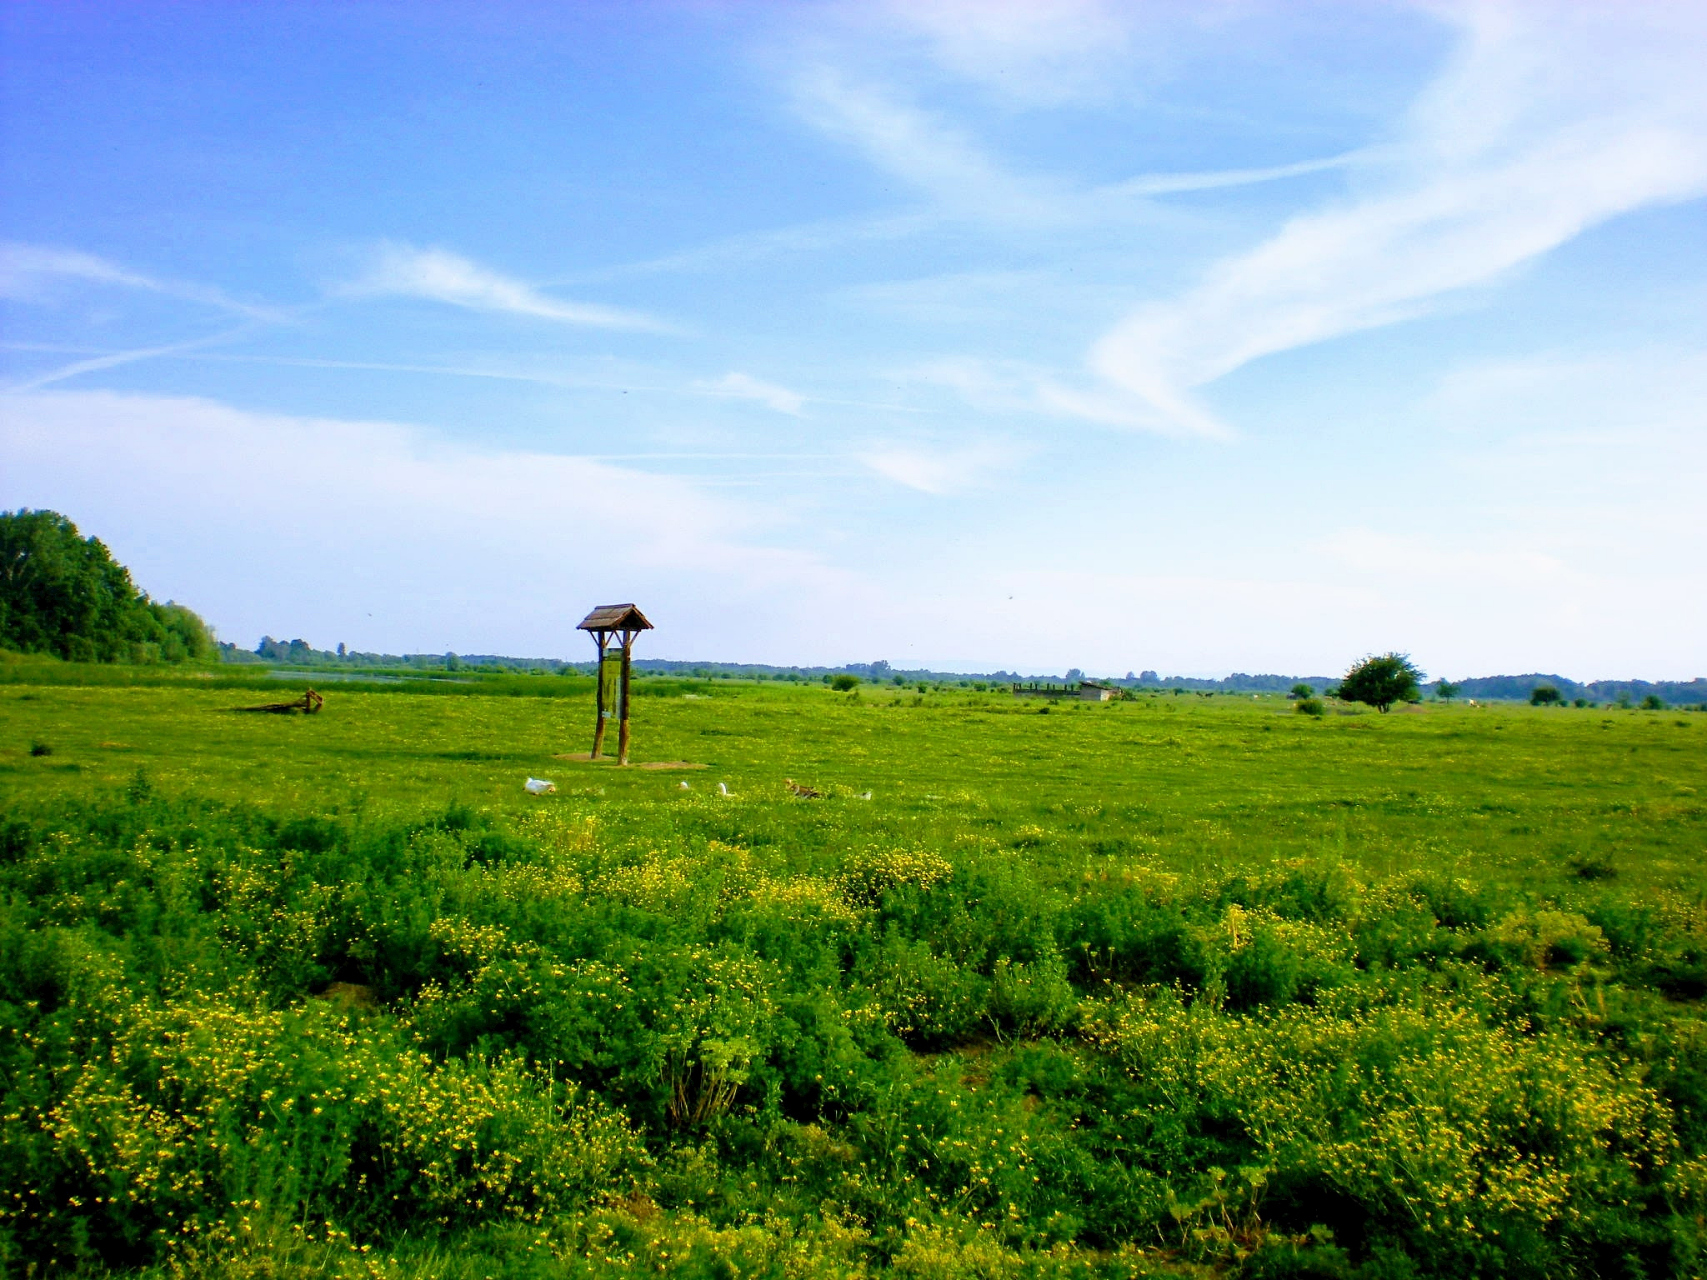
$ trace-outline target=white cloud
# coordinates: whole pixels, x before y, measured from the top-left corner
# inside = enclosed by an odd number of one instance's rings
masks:
[[[806,399],[802,395],[779,385],[761,380],[740,372],[730,372],[719,379],[695,381],[692,385],[695,390],[705,394],[747,400],[762,404],[780,413],[796,416],[801,414]]]
[[[994,474],[1015,465],[1022,453],[1011,445],[995,442],[983,442],[968,446],[928,449],[913,445],[886,445],[856,454],[858,459],[876,473],[907,488],[934,495],[948,495],[980,487]]]
[[[921,38],[931,58],[945,70],[1005,97],[1049,105],[1095,97],[1129,73],[1135,52],[1135,30],[1140,14],[1136,7],[1097,0],[888,0],[883,5],[854,7],[855,21],[881,22],[892,40],[894,31],[909,32]]]
[[[785,534],[765,509],[728,502],[691,482],[583,458],[451,444],[404,425],[253,413],[202,399],[64,392],[0,396],[0,507],[57,508],[109,543],[147,591],[202,609],[227,638],[250,644],[264,631],[381,649],[579,655],[583,638],[572,633],[581,611],[600,600],[635,598],[661,627],[650,648],[657,655],[749,657],[754,622],[794,635],[825,616],[832,600],[864,600],[862,583],[802,552],[768,545]]]
[[[182,342],[104,353],[75,361],[8,386],[5,390],[14,393],[31,392],[85,374],[161,357],[184,356],[249,333],[254,326],[244,324],[236,329]]]
[[[82,251],[12,242],[0,245],[0,294],[10,297],[33,297],[47,280],[60,277],[153,290],[162,288],[158,281]]]
[[[1296,218],[1263,245],[1215,264],[1196,287],[1176,300],[1142,307],[1097,343],[1089,360],[1095,372],[1154,411],[1192,429],[1210,429],[1214,421],[1191,392],[1256,358],[1422,314],[1451,292],[1486,284],[1613,216],[1707,193],[1707,92],[1699,68],[1707,59],[1707,17],[1666,6],[1526,8],[1480,5],[1463,10],[1464,44],[1453,63],[1416,104],[1401,138],[1365,165],[1361,196]]]
[[[797,104],[808,120],[824,132],[859,147],[874,164],[930,194],[939,205],[983,218],[1054,219],[1064,193],[1048,182],[1014,174],[963,131],[906,102],[892,92],[867,84],[856,84],[837,69],[819,63],[797,74],[794,85]]]
[[[206,305],[260,320],[277,321],[285,316],[281,310],[235,301],[219,290],[187,282],[150,276],[80,250],[15,242],[0,243],[0,296],[37,303],[50,297],[57,282],[79,281],[85,284],[141,290]]]
[[[950,389],[970,406],[986,413],[1038,414],[1120,428],[1146,430],[1165,435],[1195,434],[1222,439],[1229,434],[1217,423],[1209,420],[1193,431],[1134,398],[1101,386],[1075,385],[1051,371],[1021,362],[988,360],[970,356],[941,357],[896,373],[898,378]]]
[[[597,328],[662,331],[668,326],[639,312],[551,298],[529,285],[491,270],[447,250],[437,248],[423,249],[387,241],[378,248],[363,275],[340,286],[337,292],[345,296],[399,296],[420,298],[475,310],[509,313]]]
[[[1369,157],[1370,153],[1355,151],[1339,155],[1275,166],[1209,171],[1147,174],[1120,181],[1101,190],[1107,195],[1152,196],[1213,190],[1266,183],[1344,168]]]
[[[1631,435],[1650,436],[1656,429],[1674,432],[1681,438],[1703,439],[1703,405],[1707,405],[1707,354],[1651,349],[1622,352],[1551,353],[1526,359],[1473,363],[1449,371],[1423,405],[1427,417],[1442,429],[1475,437],[1502,439],[1517,436],[1532,445],[1559,438],[1581,439],[1586,432],[1610,440]]]
[[[1466,587],[1496,587],[1503,592],[1512,588],[1549,591],[1581,583],[1559,556],[1523,546],[1490,547],[1486,545],[1450,546],[1431,539],[1396,535],[1366,528],[1344,530],[1321,541],[1315,550],[1338,565],[1378,578],[1388,577],[1413,589],[1426,581],[1430,589],[1446,583]]]

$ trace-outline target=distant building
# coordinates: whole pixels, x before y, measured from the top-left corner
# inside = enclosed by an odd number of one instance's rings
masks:
[[[1064,700],[1107,701],[1116,698],[1121,692],[1116,686],[1098,681],[1086,680],[1072,683],[1058,684],[1048,682],[1025,684],[1015,683],[1010,687],[1015,697],[1037,698],[1055,701]]]

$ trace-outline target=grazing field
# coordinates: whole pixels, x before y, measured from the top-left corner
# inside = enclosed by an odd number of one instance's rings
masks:
[[[573,677],[337,686],[314,717],[233,710],[302,693],[287,680],[116,677],[16,662],[0,670],[0,1170],[0,1263],[10,1275],[70,1270],[271,1276],[913,1275],[1675,1276],[1702,1272],[1707,1212],[1707,715],[1441,705],[1308,718],[1279,698],[1164,696],[1042,709],[996,693],[643,680],[634,708],[636,761],[704,768],[627,768],[560,758],[587,749],[592,695]],[[527,776],[552,779],[556,794],[526,795]]]

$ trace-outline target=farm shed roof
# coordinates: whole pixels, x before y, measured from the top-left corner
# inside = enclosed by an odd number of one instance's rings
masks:
[[[579,623],[577,629],[592,631],[633,631],[653,629],[652,625],[632,602],[620,604],[598,606]]]

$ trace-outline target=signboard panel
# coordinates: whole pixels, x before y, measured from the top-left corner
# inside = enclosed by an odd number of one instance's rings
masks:
[[[621,706],[622,684],[621,678],[622,652],[618,647],[606,651],[601,661],[599,674],[601,698],[604,718],[621,720]]]

